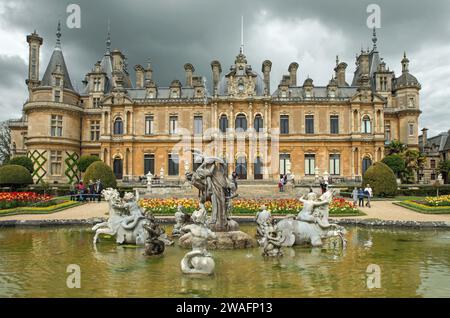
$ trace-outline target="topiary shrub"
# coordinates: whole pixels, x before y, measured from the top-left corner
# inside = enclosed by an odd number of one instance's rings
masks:
[[[104,188],[117,188],[117,183],[116,178],[111,168],[102,161],[96,161],[89,166],[86,171],[83,180],[84,184],[88,184],[90,180],[93,180],[94,182],[99,179],[101,180]]]
[[[25,167],[30,173],[33,173],[34,171],[34,165],[31,159],[25,156],[19,156],[12,158],[7,164],[13,165],[17,165]]]
[[[393,171],[385,164],[381,162],[377,162],[372,165],[366,172],[363,177],[362,185],[364,189],[369,183],[373,191],[374,196],[385,197],[392,197],[396,196],[398,187],[395,175]]]
[[[15,165],[9,164],[0,167],[0,186],[6,186],[15,188],[33,184],[33,180],[31,174],[28,169],[19,165]]]
[[[97,156],[88,155],[84,155],[80,157],[77,163],[78,168],[78,172],[79,171],[84,173],[92,163],[99,161],[101,161],[99,157]]]

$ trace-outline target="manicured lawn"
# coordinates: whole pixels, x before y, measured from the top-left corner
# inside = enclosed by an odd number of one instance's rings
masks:
[[[405,200],[407,201],[398,202],[394,202],[394,204],[401,206],[420,213],[429,214],[450,214],[450,207],[433,207],[418,203],[411,200]],[[424,198],[418,198],[420,199],[418,200],[422,199]]]

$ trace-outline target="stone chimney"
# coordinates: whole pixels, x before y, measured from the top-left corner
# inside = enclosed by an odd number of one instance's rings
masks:
[[[297,71],[299,67],[298,63],[294,62],[290,64],[288,69],[290,76],[290,81],[289,85],[293,87],[297,86]]]
[[[188,63],[184,65],[185,73],[186,75],[185,86],[189,87],[193,87],[193,74],[195,71],[195,70],[192,64]]]
[[[348,65],[344,62],[342,62],[338,64],[334,70],[335,70],[335,76],[337,80],[337,83],[338,87],[342,87],[347,86],[346,79],[346,69]]]
[[[112,62],[113,70],[116,71],[123,71],[124,69],[124,64],[125,56],[118,50],[114,50],[111,55],[112,55]]]
[[[145,72],[144,68],[140,65],[136,65],[134,69],[135,69],[136,75],[136,88],[140,89],[144,87],[144,72]]]
[[[40,48],[43,43],[43,39],[34,31],[33,33],[27,36],[27,42],[29,45],[29,54],[28,77],[26,83],[29,88],[35,87],[40,84],[39,78],[40,52]]]
[[[211,61],[211,65],[213,76],[213,94],[217,94],[218,92],[218,85],[220,80],[220,76],[222,71],[220,62],[216,60],[212,62]]]
[[[428,130],[427,128],[423,128],[422,131],[422,151],[427,148],[428,142]]]
[[[262,71],[264,78],[264,84],[265,94],[270,95],[270,74],[272,66],[272,62],[268,60],[265,60],[262,65]]]

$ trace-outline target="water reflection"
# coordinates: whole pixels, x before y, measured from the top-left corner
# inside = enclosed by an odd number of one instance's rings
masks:
[[[283,249],[284,257],[276,259],[262,258],[260,248],[231,251],[211,251],[216,261],[216,274],[209,277],[186,276],[181,274],[180,263],[185,251],[177,246],[169,247],[162,256],[150,257],[143,255],[143,248],[117,246],[113,241],[103,240],[94,248],[89,228],[52,228],[0,229],[0,297],[225,297],[436,297],[450,297],[450,255],[448,251],[450,240],[450,231],[412,231],[385,229],[350,228],[347,235],[347,250],[340,252],[298,247]],[[68,289],[66,285],[66,269],[68,264],[78,264],[81,268],[82,289]],[[381,269],[382,288],[369,290],[366,285],[366,268],[371,264],[378,264]],[[243,226],[243,230],[251,234],[255,231],[254,227]]]

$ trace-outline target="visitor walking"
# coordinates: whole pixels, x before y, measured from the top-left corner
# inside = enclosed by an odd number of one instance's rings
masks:
[[[367,199],[366,207],[371,208],[371,199],[373,195],[373,191],[371,187],[370,188],[370,184],[367,184],[366,189],[365,187],[364,191],[366,195]]]
[[[88,187],[89,191],[89,201],[93,201],[95,196],[95,184],[92,179],[90,180],[89,181]]]
[[[355,207],[358,205],[358,191],[357,187],[355,187],[352,193],[353,203]]]
[[[279,192],[284,192],[284,179],[282,176],[281,179],[280,179],[278,184],[279,190]]]
[[[86,198],[82,195],[84,195],[86,190],[84,183],[81,180],[77,186],[77,190],[79,197],[79,201],[84,201],[85,199]]]
[[[364,207],[364,192],[362,188],[359,188],[358,193],[359,207]]]

